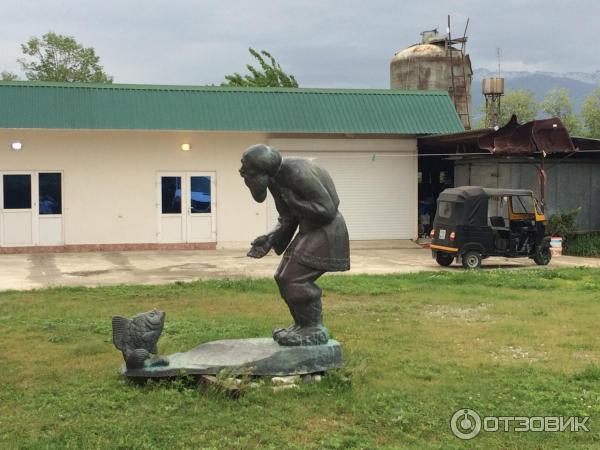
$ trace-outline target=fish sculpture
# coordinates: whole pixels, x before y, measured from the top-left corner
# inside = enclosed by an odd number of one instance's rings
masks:
[[[130,319],[120,316],[114,316],[112,319],[113,342],[116,348],[122,352],[126,365],[127,369],[140,369],[145,367],[160,366],[165,366],[169,364],[169,360],[165,357],[151,355],[158,353],[157,344],[164,326],[165,316],[165,312],[154,309],[150,311],[138,314]]]

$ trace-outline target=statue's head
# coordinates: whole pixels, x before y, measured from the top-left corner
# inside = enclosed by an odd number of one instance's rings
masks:
[[[281,165],[282,157],[278,151],[263,144],[258,144],[250,147],[244,151],[241,161],[242,165],[239,171],[249,189],[254,199],[258,202],[262,202],[266,199],[269,180],[276,175]]]

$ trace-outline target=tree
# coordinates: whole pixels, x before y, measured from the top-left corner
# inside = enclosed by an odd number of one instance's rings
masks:
[[[53,32],[48,32],[40,38],[34,37],[21,46],[23,54],[30,57],[30,59],[23,58],[17,59],[28,80],[45,81],[76,82],[111,83],[113,78],[105,73],[93,48],[85,48],[72,37],[60,35]]]
[[[236,72],[232,75],[225,76],[226,82],[222,82],[222,86],[240,86],[263,87],[298,87],[298,84],[293,75],[288,75],[283,71],[281,67],[270,53],[264,50],[258,52],[252,48],[249,49],[250,54],[259,62],[261,69],[258,69],[249,64],[246,66],[250,74],[243,76]],[[268,63],[265,58],[269,60]]]
[[[557,88],[547,92],[543,100],[540,104],[541,109],[550,117],[559,117],[571,135],[581,134],[581,130],[579,117],[572,111],[572,104],[569,95],[568,89],[562,88]]]
[[[13,81],[18,80],[18,75],[15,74],[7,71],[2,71],[0,74],[0,80],[3,81]]]
[[[582,115],[586,133],[591,137],[600,138],[600,87],[586,98],[582,106],[581,115]]]
[[[505,125],[514,113],[517,117],[518,121],[522,123],[528,122],[536,119],[539,107],[538,103],[535,101],[533,92],[529,90],[521,89],[517,90],[510,90],[501,98],[500,119],[500,126]]]
[[[539,106],[534,97],[534,93],[529,90],[522,89],[518,90],[509,90],[501,99],[501,103],[498,121],[499,126],[504,126],[510,119],[514,113],[517,117],[519,123],[524,123],[535,119],[537,115]],[[482,128],[486,127],[486,111],[485,104],[482,104],[477,111],[480,115],[475,128]]]

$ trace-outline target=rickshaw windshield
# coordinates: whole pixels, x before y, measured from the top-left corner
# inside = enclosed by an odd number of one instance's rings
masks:
[[[512,196],[512,207],[513,213],[518,214],[534,214],[535,212],[534,208],[533,199],[531,196]]]

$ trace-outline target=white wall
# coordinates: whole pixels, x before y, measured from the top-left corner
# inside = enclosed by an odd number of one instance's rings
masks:
[[[157,171],[216,172],[217,209],[217,246],[247,245],[254,237],[267,231],[268,224],[266,203],[258,204],[253,201],[238,172],[242,151],[250,145],[261,142],[277,145],[277,140],[264,133],[245,133],[133,131],[17,130],[0,129],[0,171],[26,170],[63,172],[63,208],[65,245],[94,244],[157,243]],[[313,148],[321,147],[324,141],[329,141],[328,150],[352,151],[365,148],[366,140],[362,139],[358,145],[351,139],[306,139],[293,139],[299,150],[309,151]],[[416,151],[416,140],[370,139],[368,147],[374,151]],[[22,141],[23,149],[17,152],[10,150],[12,141]],[[192,144],[192,150],[184,153],[179,147],[184,141]]]
[[[238,172],[241,154],[246,147],[259,142],[266,142],[266,135],[258,133],[214,133],[135,131],[70,131],[48,130],[0,130],[0,170],[63,170],[63,211],[65,223],[65,244],[157,243],[157,171],[213,171],[217,173],[217,238],[218,242],[237,241],[249,241],[266,229],[266,206],[253,201]],[[10,143],[16,140],[22,142],[24,148],[18,152],[10,150]],[[184,153],[179,146],[184,142],[192,143],[192,150]]]

